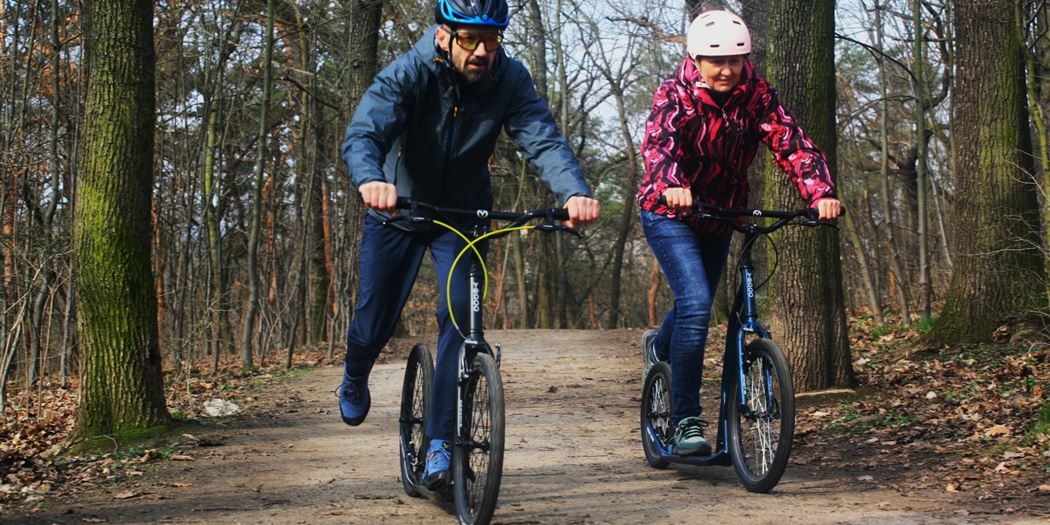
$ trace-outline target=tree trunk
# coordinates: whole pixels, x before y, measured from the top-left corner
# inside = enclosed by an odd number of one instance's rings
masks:
[[[840,240],[834,229],[781,229],[780,268],[771,281],[773,331],[792,364],[796,390],[803,391],[853,385],[854,381],[845,316],[845,306],[840,257]],[[834,0],[776,0],[769,3],[766,60],[769,80],[778,88],[781,103],[790,109],[798,121],[824,151],[833,170],[836,163],[834,32]],[[784,183],[784,174],[767,168],[766,201],[772,208],[793,209],[800,205],[797,189]]]
[[[881,303],[878,292],[875,286],[868,258],[869,251],[865,249],[865,244],[860,235],[854,216],[861,208],[846,204],[846,194],[844,184],[840,184],[837,191],[842,202],[852,210],[841,219],[845,222],[844,234],[849,238],[849,242],[854,245],[854,251],[859,267],[859,271],[867,302],[877,323],[881,325],[886,324],[882,312]]]
[[[520,329],[528,328],[528,292],[524,259],[524,243],[520,235],[514,235],[511,240],[514,263],[516,287],[518,294],[518,320],[517,327]]]
[[[224,344],[231,344],[227,311],[225,305],[227,284],[222,270],[223,264],[222,247],[219,228],[221,218],[218,212],[218,192],[219,182],[214,165],[217,154],[218,114],[219,96],[213,96],[207,104],[207,115],[205,137],[203,177],[204,217],[208,250],[208,258],[210,281],[209,294],[209,309],[212,321],[211,331],[213,343],[216,349],[216,358]],[[215,95],[222,95],[219,92],[221,81],[216,80]]]
[[[650,261],[649,284],[647,288],[647,302],[648,324],[651,327],[659,326],[662,321],[657,310],[657,298],[659,290],[661,286],[661,272],[658,261],[655,257],[650,257]]]
[[[609,83],[612,96],[616,105],[618,121],[626,158],[628,177],[624,184],[623,201],[616,240],[613,246],[613,259],[611,271],[609,327],[622,327],[624,316],[621,311],[621,294],[624,259],[627,241],[632,230],[633,220],[636,215],[635,198],[639,181],[639,162],[637,158],[637,149],[632,137],[629,125],[628,109],[625,103],[625,93],[623,84],[629,81],[621,75],[616,75],[604,52],[601,52],[597,59],[602,62],[599,66],[603,75]]]
[[[222,348],[227,347],[233,349],[234,341],[229,318],[230,306],[230,296],[226,276],[221,235],[219,225],[224,219],[219,197],[222,182],[219,174],[222,170],[216,168],[216,159],[220,155],[219,146],[222,141],[220,135],[226,131],[219,131],[219,117],[222,112],[226,63],[240,41],[243,25],[238,17],[240,4],[238,3],[230,22],[228,33],[224,34],[216,65],[208,75],[210,84],[205,102],[205,143],[203,151],[202,187],[204,215],[207,240],[210,287],[209,309],[212,321],[211,331],[216,363]]]
[[[883,218],[890,244],[890,255],[891,271],[896,277],[898,305],[902,324],[907,325],[911,324],[910,313],[910,296],[907,280],[900,254],[904,248],[897,234],[897,227],[893,212],[894,208],[891,204],[889,164],[889,140],[888,113],[889,109],[888,90],[888,75],[886,68],[885,61],[880,53],[878,58],[881,92],[880,115],[880,127],[883,131],[880,135],[880,172],[881,190],[880,194],[883,211]],[[880,50],[884,48],[883,40],[882,7],[876,4],[876,17],[877,45]]]
[[[78,346],[77,341],[77,333],[73,324],[76,314],[75,290],[71,280],[67,285],[67,293],[64,318],[63,321],[63,342],[60,360],[60,385],[63,389],[68,386],[69,368],[70,357],[76,354]]]
[[[542,12],[539,5],[538,0],[528,0],[527,5],[529,14],[528,27],[531,45],[529,49],[533,58],[530,70],[539,96],[545,100],[548,96],[546,47],[546,31],[542,22]]]
[[[554,328],[553,321],[555,285],[551,267],[557,263],[553,261],[550,235],[541,235],[537,242],[541,246],[536,277],[536,292],[535,305],[536,317],[535,328],[549,329]]]
[[[346,104],[340,106],[347,111],[340,122],[347,121],[378,71],[378,45],[380,24],[382,20],[383,0],[348,0],[350,16],[348,22],[348,51],[347,60],[349,69]],[[343,335],[347,333],[355,301],[358,271],[357,262],[357,252],[360,240],[363,211],[361,200],[355,196],[348,195],[345,200],[348,231],[345,247],[346,253],[344,278],[341,290],[342,311],[344,312],[344,324]]]
[[[83,348],[81,398],[74,435],[83,438],[117,434],[170,423],[170,417],[165,405],[161,361],[157,343],[156,302],[151,265],[151,198],[153,187],[153,142],[155,118],[153,24],[153,2],[144,0],[94,0],[85,3],[84,22],[85,62],[89,77],[85,99],[84,132],[73,227],[73,251],[79,332]]]
[[[1019,37],[1023,40],[1021,45],[1026,73],[1026,95],[1030,114],[1039,147],[1035,150],[1038,160],[1039,174],[1034,175],[1035,182],[1041,181],[1044,193],[1050,186],[1050,139],[1043,114],[1042,107],[1039,103],[1038,88],[1039,81],[1035,53],[1028,43],[1027,23],[1025,24],[1026,13],[1023,8],[1025,2],[1014,2],[1015,20]],[[1044,247],[1050,247],[1050,200],[1044,197],[1042,206],[1043,210],[1043,241],[1046,261],[1050,261],[1050,251]],[[1050,283],[1048,283],[1046,293],[1050,299]],[[1043,40],[1044,35],[1036,40]]]
[[[325,339],[326,327],[328,320],[329,291],[331,286],[325,254],[324,219],[322,215],[325,208],[321,201],[327,197],[323,192],[321,181],[325,173],[316,166],[312,166],[310,179],[312,187],[309,193],[311,195],[309,219],[311,224],[309,230],[310,239],[309,248],[310,294],[311,299],[308,316],[310,320],[308,341],[313,344],[319,343]],[[320,130],[315,128],[312,134],[314,138]]]
[[[921,0],[911,0],[915,42],[913,49],[913,91],[916,99],[914,103],[914,117],[916,130],[917,160],[916,166],[917,192],[917,223],[920,295],[922,303],[923,319],[928,319],[932,313],[932,288],[930,272],[928,218],[928,176],[927,172],[928,140],[926,117],[929,96],[926,84],[924,43],[925,35],[922,18]]]
[[[258,267],[258,248],[261,231],[262,197],[262,187],[264,183],[264,168],[267,155],[267,140],[269,132],[269,107],[272,94],[272,80],[274,36],[274,0],[267,0],[267,22],[265,36],[263,94],[261,102],[257,157],[254,172],[253,199],[251,217],[251,227],[248,240],[248,257],[249,295],[246,307],[241,344],[242,356],[242,367],[249,370],[253,365],[253,339],[255,335],[255,323],[259,308],[260,282]]]
[[[1039,218],[1037,194],[1025,178],[1033,169],[1021,41],[1014,20],[1013,4],[1010,0],[961,0],[955,3],[955,15],[958,70],[956,96],[958,122],[956,126],[956,183],[957,221],[953,272],[942,313],[930,336],[932,342],[947,344],[988,341],[996,327],[1006,318],[1026,315],[1036,308],[1045,307],[1045,292],[1030,284],[1045,282],[1041,255],[1034,247],[1039,245]]]

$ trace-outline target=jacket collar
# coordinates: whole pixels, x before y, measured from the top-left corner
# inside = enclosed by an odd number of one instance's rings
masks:
[[[724,103],[720,104],[714,100],[711,88],[704,82],[692,59],[687,56],[678,67],[675,74],[676,81],[684,87],[692,95],[693,99],[702,103],[719,109],[731,107],[753,90],[753,84],[755,80],[755,75],[753,66],[749,59],[745,59],[740,81],[729,94]]]

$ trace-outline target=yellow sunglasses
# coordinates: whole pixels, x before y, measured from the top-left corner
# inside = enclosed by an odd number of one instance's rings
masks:
[[[484,43],[485,47],[488,52],[492,52],[499,48],[503,39],[502,33],[486,34],[483,36],[466,33],[461,33],[455,30],[446,30],[461,48],[467,51],[472,51],[476,50],[480,43]]]

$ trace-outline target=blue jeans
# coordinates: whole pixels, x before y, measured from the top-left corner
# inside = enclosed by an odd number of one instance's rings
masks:
[[[657,355],[661,360],[669,361],[672,370],[671,387],[674,424],[683,418],[700,416],[700,392],[704,353],[714,294],[727,257],[731,235],[696,234],[686,223],[642,210],[640,214],[642,227],[648,242],[670,286],[674,299],[673,307],[667,312],[656,338],[655,345]]]
[[[439,328],[439,339],[426,433],[431,438],[451,440],[455,429],[456,382],[459,350],[464,341],[451,322],[446,299],[446,280],[453,260],[466,244],[458,235],[446,230],[433,233],[407,232],[391,226],[383,226],[380,221],[366,214],[360,250],[360,277],[358,298],[348,335],[345,368],[346,375],[353,379],[367,377],[378,354],[392,336],[417,276],[425,251],[429,248],[437,275],[439,296],[436,314]],[[457,263],[452,280],[451,293],[455,319],[465,333],[468,329],[470,316],[468,283],[471,258],[467,253]],[[459,224],[459,228],[469,235],[470,225]],[[485,255],[487,247],[482,241],[480,251]]]

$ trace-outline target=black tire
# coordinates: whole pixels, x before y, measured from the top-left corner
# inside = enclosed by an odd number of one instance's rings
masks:
[[[671,372],[669,365],[664,362],[656,362],[650,369],[645,378],[641,403],[641,419],[640,423],[642,444],[645,457],[650,466],[660,469],[666,468],[670,463],[660,455],[654,440],[659,440],[661,448],[667,448],[675,436],[672,421],[673,407],[670,390]]]
[[[782,352],[770,339],[756,339],[747,345],[744,355],[744,385],[749,397],[747,407],[740,406],[740,389],[733,387],[727,412],[730,455],[735,469],[743,485],[751,492],[768,492],[778,483],[786,468],[792,444],[795,419],[794,389],[790,369]]]
[[[496,506],[501,482],[504,446],[505,413],[503,385],[495,360],[489,354],[479,353],[472,360],[469,376],[461,391],[463,423],[453,450],[453,488],[456,512],[462,525],[484,525],[489,523]]]
[[[646,329],[642,335],[640,344],[643,361],[643,380],[648,375],[648,371],[652,368],[653,364],[658,361],[653,353],[650,352],[649,345],[650,339],[655,338],[658,332],[658,329]]]
[[[417,344],[412,349],[408,359],[403,384],[399,422],[400,436],[399,442],[400,454],[401,478],[404,490],[410,497],[421,497],[417,486],[422,480],[425,467],[428,441],[425,435],[425,423],[427,418],[429,397],[432,385],[434,364],[431,352],[425,345]]]

